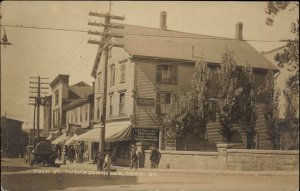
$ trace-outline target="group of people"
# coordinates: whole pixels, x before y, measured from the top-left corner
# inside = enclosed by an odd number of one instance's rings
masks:
[[[139,150],[138,152],[136,145],[132,145],[131,148],[130,157],[131,155],[131,165],[130,167],[132,170],[133,166],[136,170],[138,168],[140,160],[141,154]],[[161,155],[161,153],[157,150],[155,146],[151,146],[151,150],[150,159],[151,163],[150,168],[158,168],[158,165],[160,161]]]
[[[68,160],[72,163],[76,160],[78,162],[83,162],[84,159],[85,161],[86,155],[84,158],[83,154],[83,150],[80,146],[75,149],[75,146],[73,145],[70,146],[64,145],[62,151],[60,145],[56,145],[56,147],[55,148],[58,160],[63,160],[63,164],[66,164],[67,159]]]
[[[111,156],[110,152],[106,151],[108,152],[99,152],[95,155],[94,160],[94,164],[97,165],[97,170],[100,171],[106,171],[111,165]],[[63,157],[63,162],[65,165],[67,160],[68,160],[72,163],[77,159],[78,162],[79,154],[81,153],[76,152],[74,145],[73,145],[69,147],[65,145],[64,144],[62,153]],[[140,159],[142,155],[140,151],[138,150],[136,145],[131,145],[130,152],[130,156],[131,162],[130,166],[131,170],[133,168],[137,169],[140,165]],[[150,168],[158,168],[159,163],[161,158],[161,153],[157,150],[155,146],[151,146],[150,160],[151,162]],[[85,153],[81,152],[82,156],[81,155],[82,160],[88,160],[88,152]],[[61,160],[61,152],[60,147],[56,147],[56,149],[59,160]]]
[[[98,165],[97,166],[97,170],[100,171],[107,171],[111,166],[111,156],[110,152],[98,152],[95,156],[94,160],[94,164]]]

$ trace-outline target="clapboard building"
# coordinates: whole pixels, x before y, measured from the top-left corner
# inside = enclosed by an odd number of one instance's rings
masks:
[[[199,138],[192,134],[185,136],[182,140],[177,140],[177,144],[173,145],[164,141],[164,117],[168,111],[169,105],[173,102],[180,91],[186,91],[190,89],[191,85],[191,79],[195,62],[202,53],[205,57],[205,60],[211,68],[216,68],[221,62],[221,55],[227,47],[233,49],[239,66],[246,66],[248,62],[254,69],[255,81],[256,88],[263,84],[265,75],[268,69],[277,70],[275,66],[265,58],[246,41],[243,40],[242,31],[243,27],[243,23],[237,23],[236,28],[236,35],[234,39],[220,37],[180,32],[167,29],[167,17],[166,12],[162,12],[160,16],[160,28],[153,28],[130,25],[125,25],[125,29],[112,29],[112,32],[128,34],[136,34],[134,35],[127,35],[123,38],[112,40],[125,46],[124,48],[114,47],[108,53],[108,58],[107,100],[106,104],[107,111],[106,134],[105,138],[107,142],[121,142],[126,140],[130,142],[143,144],[144,148],[148,148],[152,144],[156,144],[160,149],[164,149],[168,146],[181,150],[198,150],[202,148],[199,142]],[[104,69],[105,52],[102,49],[102,54],[97,55],[91,75],[95,78],[94,114],[95,118],[94,125],[95,131],[101,127],[101,120],[103,103]],[[271,148],[271,144],[266,137],[266,128],[263,115],[264,105],[258,102],[257,107],[258,115],[256,129],[260,136],[257,142],[264,146],[259,148]],[[212,119],[207,127],[207,133],[206,137],[211,143],[215,144],[222,141],[222,136],[218,133],[219,127],[217,119]],[[246,143],[245,136],[237,124],[235,127],[237,131],[235,138],[236,142],[239,143],[241,148],[245,148]],[[100,136],[95,132],[95,141],[99,140]]]

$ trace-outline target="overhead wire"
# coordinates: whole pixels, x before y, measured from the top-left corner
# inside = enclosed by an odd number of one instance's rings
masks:
[[[167,35],[148,34],[140,33],[115,33],[113,34],[125,35],[144,36],[160,37],[179,38],[193,39],[197,39],[202,40],[200,39],[217,40],[233,40],[235,39],[216,37],[199,37],[185,36]],[[52,30],[56,31],[75,32],[83,32],[85,33],[90,31],[91,30],[80,29],[62,28],[43,27],[34,26],[16,25],[7,24],[3,24],[0,26],[13,27],[26,28],[33,29]],[[250,39],[245,39],[244,41],[263,42],[281,42],[294,41],[292,40],[268,40]]]

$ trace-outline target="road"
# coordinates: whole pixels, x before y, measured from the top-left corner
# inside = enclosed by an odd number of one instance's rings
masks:
[[[134,174],[129,169],[127,174],[123,169],[122,173],[117,171],[115,175],[108,176],[99,174],[94,174],[97,172],[64,170],[58,166],[56,167],[44,167],[38,166],[30,167],[23,163],[23,159],[1,159],[1,185],[6,190],[20,190],[24,191],[28,190],[32,191],[37,190],[61,190],[80,191],[84,190],[91,191],[107,190],[112,191],[122,190],[139,191],[158,191],[165,190],[196,191],[196,190],[221,191],[294,191],[298,190],[299,184],[298,179],[299,175],[283,176],[274,176],[266,175],[262,176],[252,175],[209,175],[193,173],[163,172],[146,172],[140,169]]]

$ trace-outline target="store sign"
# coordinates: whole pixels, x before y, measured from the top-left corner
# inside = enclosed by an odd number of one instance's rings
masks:
[[[155,99],[151,98],[138,98],[137,101],[138,105],[141,106],[155,106]]]
[[[138,141],[158,141],[159,137],[159,129],[155,129],[139,128],[133,128],[133,131],[134,139]]]

